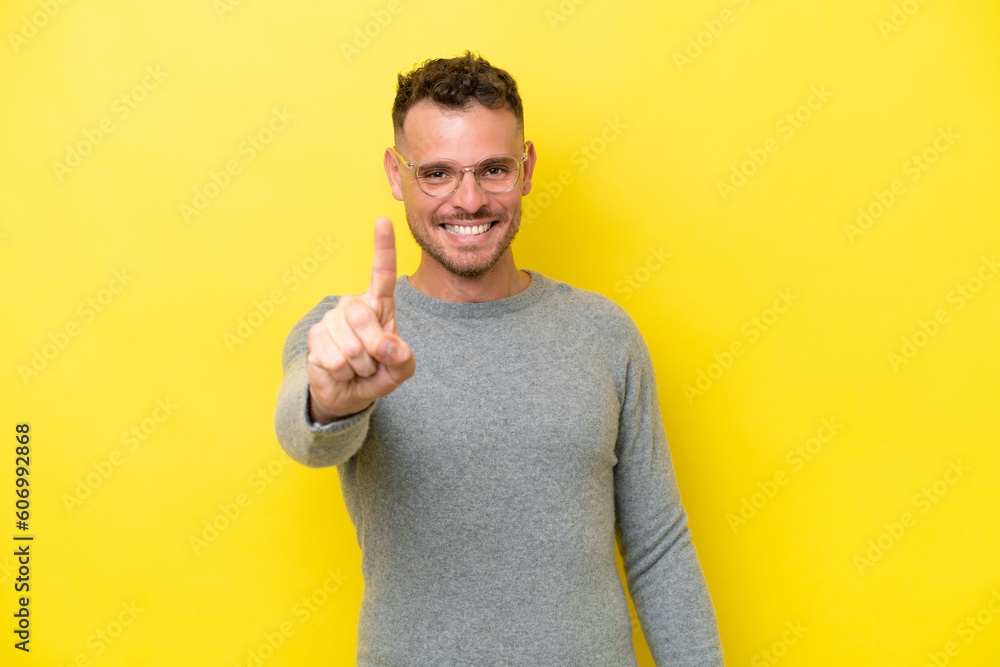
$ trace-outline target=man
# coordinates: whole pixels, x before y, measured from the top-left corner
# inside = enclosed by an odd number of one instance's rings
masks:
[[[524,139],[522,103],[510,74],[467,52],[462,58],[432,60],[399,79],[393,114],[395,146],[385,152],[384,165],[393,195],[403,202],[410,230],[423,252],[414,275],[397,277],[393,229],[387,217],[376,220],[372,279],[365,294],[325,298],[298,322],[286,341],[275,420],[280,446],[295,460],[311,467],[337,466],[347,509],[357,531],[365,588],[358,622],[358,665],[636,665],[630,617],[614,554],[616,536],[641,626],[657,665],[722,665],[722,653],[715,614],[682,508],[662,423],[652,362],[644,340],[628,314],[611,299],[515,266],[510,244],[519,227],[522,197],[529,192],[537,153]]]

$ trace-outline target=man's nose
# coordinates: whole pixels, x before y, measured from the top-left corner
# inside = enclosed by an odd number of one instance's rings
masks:
[[[460,180],[458,188],[455,193],[451,196],[451,204],[470,213],[477,211],[489,202],[485,193],[477,182],[473,171],[463,171],[460,176]]]

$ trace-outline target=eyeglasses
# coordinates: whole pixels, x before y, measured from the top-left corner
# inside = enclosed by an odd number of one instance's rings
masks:
[[[471,167],[464,167],[452,160],[432,158],[413,162],[407,160],[392,146],[392,151],[406,167],[413,171],[418,186],[423,193],[436,198],[448,197],[456,192],[466,171],[472,171],[478,185],[488,194],[503,194],[513,189],[519,181],[521,165],[527,158],[526,151],[519,155],[496,155],[487,157]]]

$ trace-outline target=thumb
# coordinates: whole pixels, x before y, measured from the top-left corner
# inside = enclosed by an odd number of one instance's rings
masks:
[[[379,343],[378,352],[380,366],[377,375],[381,375],[384,369],[387,378],[396,386],[413,376],[415,372],[416,362],[413,352],[407,343],[397,336],[386,334]],[[391,343],[391,350],[388,355],[383,354],[383,346],[387,346]]]
[[[379,360],[387,365],[392,366],[398,365],[406,361],[412,354],[412,352],[407,344],[396,335],[388,334],[383,335],[377,346],[377,353]]]

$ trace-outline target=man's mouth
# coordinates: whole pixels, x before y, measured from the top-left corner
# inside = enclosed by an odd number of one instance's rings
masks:
[[[452,234],[460,236],[470,236],[484,233],[488,231],[493,225],[498,224],[496,220],[475,224],[463,224],[459,225],[446,223],[442,225],[446,231]]]

